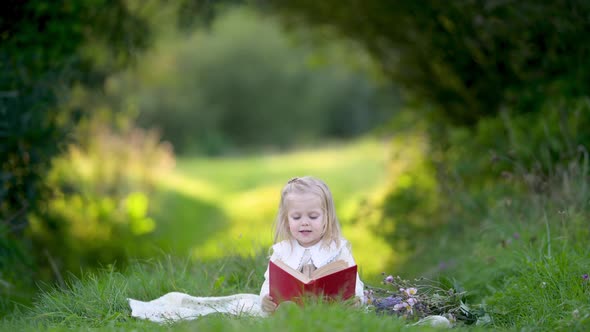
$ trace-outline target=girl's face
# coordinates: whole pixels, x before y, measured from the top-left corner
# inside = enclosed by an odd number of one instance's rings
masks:
[[[298,242],[302,247],[309,247],[314,245],[322,239],[324,231],[325,219],[325,215],[321,204],[321,200],[319,196],[311,193],[290,193],[286,198],[286,204],[288,221],[290,233]]]

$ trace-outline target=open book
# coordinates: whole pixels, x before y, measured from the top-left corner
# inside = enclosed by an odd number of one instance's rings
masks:
[[[278,260],[269,264],[269,278],[270,296],[278,303],[285,301],[301,302],[301,298],[305,295],[313,295],[322,296],[328,299],[347,299],[353,297],[355,294],[357,271],[357,265],[350,266],[343,260],[334,261],[312,272],[311,278],[285,264],[284,262]]]

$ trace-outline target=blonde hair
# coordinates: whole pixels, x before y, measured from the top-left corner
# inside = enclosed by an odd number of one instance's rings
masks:
[[[324,233],[321,240],[323,246],[329,246],[333,240],[340,247],[341,229],[335,210],[332,194],[327,185],[322,181],[314,177],[308,176],[292,178],[283,188],[281,192],[281,196],[278,213],[275,223],[275,227],[274,244],[284,240],[292,240],[293,236],[290,232],[288,222],[288,217],[287,196],[292,193],[296,193],[300,194],[307,193],[311,193],[319,196],[324,214]]]

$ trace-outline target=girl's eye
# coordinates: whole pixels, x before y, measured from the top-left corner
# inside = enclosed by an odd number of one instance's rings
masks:
[[[297,220],[299,220],[301,217],[297,215],[298,216],[292,216],[292,219]]]
[[[314,215],[310,216],[310,218],[314,220],[318,218],[320,216]]]

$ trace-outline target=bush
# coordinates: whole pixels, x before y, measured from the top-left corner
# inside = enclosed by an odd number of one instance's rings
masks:
[[[125,262],[129,255],[139,255],[147,249],[138,239],[149,235],[156,227],[156,221],[150,217],[154,208],[151,199],[159,176],[165,174],[172,166],[174,161],[171,149],[167,144],[161,143],[156,133],[134,128],[119,133],[102,125],[94,125],[87,128],[87,139],[83,145],[71,145],[65,155],[54,160],[48,181],[54,190],[53,198],[47,203],[42,212],[31,217],[31,235],[35,245],[42,256],[42,261],[47,261],[44,271],[46,279],[49,273],[55,273],[59,278],[62,271],[78,273],[82,268],[115,262]]]
[[[590,145],[590,136],[586,130],[590,125],[590,104],[586,98],[571,100],[547,101],[541,112],[515,115],[504,112],[499,117],[481,119],[475,128],[460,127],[447,129],[444,134],[431,134],[430,142],[435,142],[424,148],[414,147],[413,151],[420,151],[410,158],[408,152],[400,154],[406,158],[404,171],[393,182],[383,204],[383,218],[378,229],[398,251],[426,258],[434,237],[441,238],[442,232],[458,237],[478,226],[499,201],[503,201],[508,197],[533,193],[546,194],[550,192],[549,180],[569,169],[572,160],[581,162],[587,158]],[[411,145],[406,143],[405,148],[412,151]]]
[[[6,313],[10,312],[15,306],[15,303],[28,303],[32,295],[33,281],[33,274],[34,260],[29,253],[30,249],[23,241],[15,239],[8,230],[6,224],[0,223],[0,318]]]
[[[475,126],[481,118],[498,115],[505,106],[519,113],[538,112],[547,95],[575,98],[587,95],[590,85],[590,67],[587,59],[590,52],[589,44],[581,43],[590,27],[587,17],[590,12],[590,3],[583,1],[543,1],[496,2],[462,1],[444,2],[432,0],[418,2],[373,0],[363,6],[340,6],[340,1],[291,0],[273,3],[285,19],[299,25],[305,20],[318,25],[329,24],[338,31],[363,43],[387,70],[388,77],[407,89],[408,94],[414,102],[434,107],[423,115],[449,123]]]
[[[139,124],[147,128],[158,127],[164,138],[172,143],[178,153],[197,152],[216,154],[241,148],[260,147],[284,148],[300,143],[308,143],[322,137],[350,137],[366,131],[380,122],[389,111],[381,103],[387,91],[370,80],[365,68],[355,70],[346,67],[325,65],[326,57],[332,57],[331,53],[353,52],[367,59],[366,55],[359,48],[331,42],[331,50],[318,55],[309,47],[293,45],[289,38],[272,19],[244,9],[234,9],[217,18],[209,30],[198,30],[188,37],[182,36],[161,40],[151,55],[139,61],[137,70],[118,80],[113,80],[113,91],[123,99],[131,95],[139,110]]]

